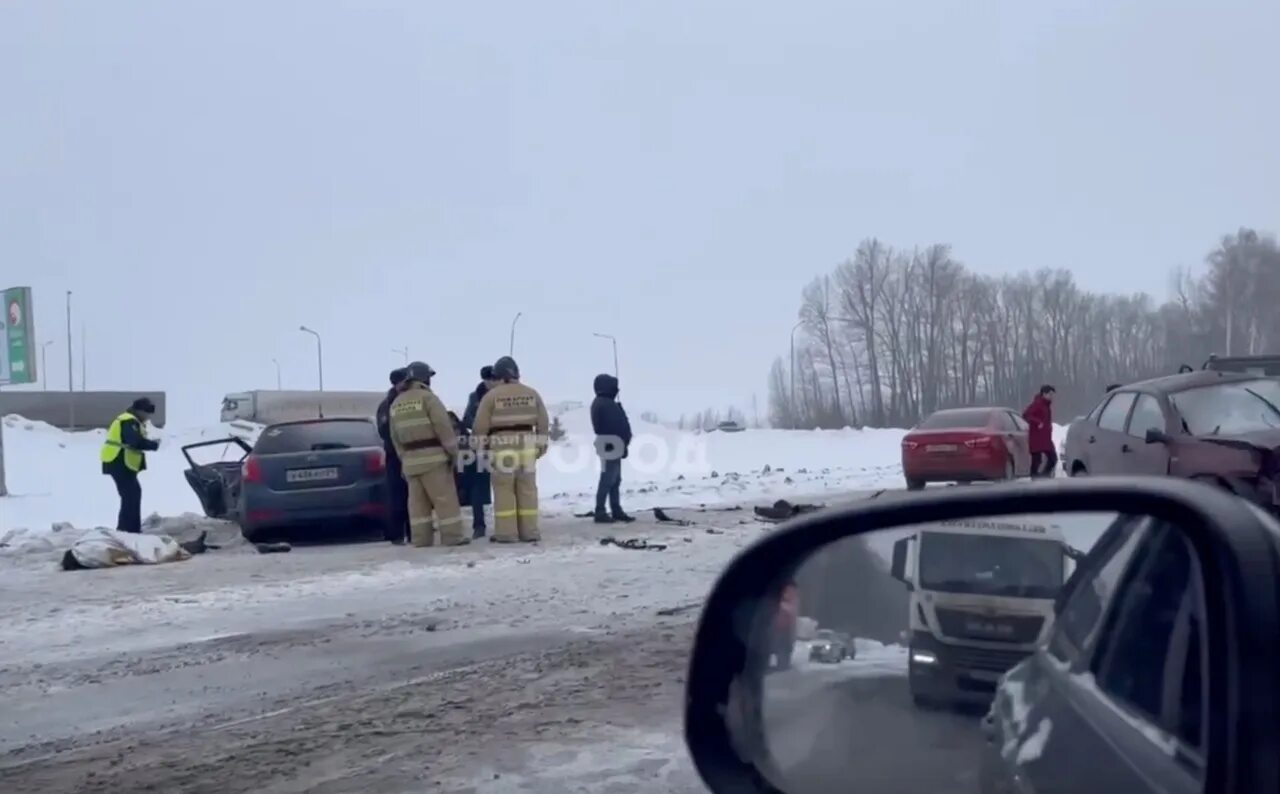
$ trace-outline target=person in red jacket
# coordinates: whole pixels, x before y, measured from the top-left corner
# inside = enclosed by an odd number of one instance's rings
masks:
[[[794,650],[800,610],[799,603],[799,590],[794,582],[788,582],[781,591],[777,612],[775,613],[773,638],[773,669],[785,670],[790,668],[792,655]]]
[[[1031,455],[1031,476],[1035,478],[1052,476],[1058,460],[1052,437],[1052,404],[1056,391],[1054,387],[1046,384],[1042,386],[1036,396],[1023,412],[1023,417],[1029,425],[1028,438]]]

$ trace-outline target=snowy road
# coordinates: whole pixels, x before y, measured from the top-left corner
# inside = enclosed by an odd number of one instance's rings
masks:
[[[766,686],[765,724],[771,752],[780,767],[788,794],[821,794],[832,790],[831,781],[858,780],[858,790],[886,794],[940,791],[968,794],[978,792],[978,773],[982,740],[979,727],[981,710],[954,711],[918,709],[914,706],[902,671],[865,674],[815,682],[804,678],[824,675],[822,670],[798,670],[772,675]]]
[[[683,513],[698,524],[675,528],[643,521],[624,529],[597,527],[584,520],[548,522],[540,546],[418,550],[378,544],[301,547],[285,555],[260,555],[239,544],[176,565],[51,574],[52,559],[19,559],[0,578],[0,637],[6,663],[0,678],[0,773],[8,792],[133,791],[195,792],[516,791],[631,790],[700,791],[679,734],[683,678],[696,606],[728,559],[768,528],[743,512]],[[665,551],[626,550],[598,543],[604,533],[669,544]],[[684,608],[675,616],[659,615],[664,608]]]

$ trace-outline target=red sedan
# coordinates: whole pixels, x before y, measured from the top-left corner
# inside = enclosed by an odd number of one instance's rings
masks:
[[[920,490],[929,482],[969,482],[977,480],[1010,480],[1031,474],[1027,424],[1015,411],[1000,406],[941,410],[932,414],[905,435],[902,444],[902,467],[908,490]]]

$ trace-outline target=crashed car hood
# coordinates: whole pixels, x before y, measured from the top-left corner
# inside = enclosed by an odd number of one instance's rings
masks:
[[[1196,436],[1197,440],[1243,449],[1254,449],[1264,451],[1270,451],[1280,449],[1280,428],[1261,431],[1256,431],[1248,433],[1231,435],[1202,435]]]

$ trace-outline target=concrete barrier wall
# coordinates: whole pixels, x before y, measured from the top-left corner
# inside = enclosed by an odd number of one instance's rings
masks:
[[[115,391],[20,391],[0,390],[0,416],[16,414],[32,420],[38,420],[63,429],[88,429],[105,428],[138,397],[149,397],[155,404],[158,410],[151,423],[158,427],[165,426],[166,393],[158,391],[119,392]]]

